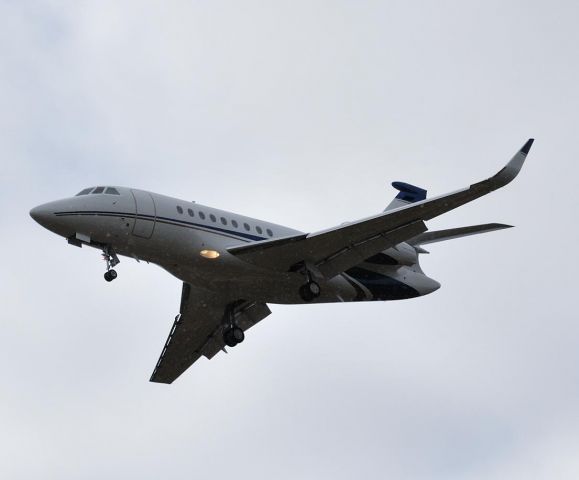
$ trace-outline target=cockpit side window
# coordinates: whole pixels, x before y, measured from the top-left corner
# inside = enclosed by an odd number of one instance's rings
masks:
[[[103,193],[111,195],[120,195],[119,191],[116,188],[112,187],[104,187],[98,186],[100,187],[93,187],[87,188],[78,193],[76,196],[86,195],[92,192],[92,194],[101,194]]]

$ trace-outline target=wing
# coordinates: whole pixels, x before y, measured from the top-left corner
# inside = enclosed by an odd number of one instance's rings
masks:
[[[164,383],[170,384],[203,355],[210,359],[225,347],[222,335],[225,316],[229,314],[228,309],[234,308],[237,325],[245,331],[271,313],[266,304],[254,302],[240,301],[231,303],[219,298],[218,294],[196,288],[184,282],[182,292],[180,313],[176,318],[150,380],[151,382]]]
[[[241,259],[261,267],[279,271],[289,271],[303,264],[325,278],[330,278],[356,265],[365,259],[397,244],[417,236],[427,230],[424,222],[476,199],[508,184],[518,175],[534,140],[530,138],[505,167],[492,177],[455,192],[409,204],[368,218],[316,233],[305,234],[269,241],[258,242],[245,246],[230,247],[228,251]]]

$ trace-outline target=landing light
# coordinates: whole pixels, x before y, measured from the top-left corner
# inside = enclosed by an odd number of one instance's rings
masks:
[[[220,255],[220,253],[214,250],[205,250],[205,249],[200,252],[200,255],[205,258],[211,259],[215,259],[219,257]]]

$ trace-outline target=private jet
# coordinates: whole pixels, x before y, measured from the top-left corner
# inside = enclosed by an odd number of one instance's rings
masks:
[[[427,252],[423,245],[511,227],[495,223],[428,232],[425,222],[504,186],[518,175],[534,141],[530,138],[504,167],[492,177],[449,194],[427,199],[427,190],[402,182],[391,183],[398,193],[382,213],[317,232],[306,233],[283,226],[192,202],[133,188],[103,185],[84,189],[75,196],[37,206],[30,211],[32,218],[45,228],[67,239],[69,244],[79,247],[84,245],[100,249],[106,262],[105,281],[110,282],[117,278],[119,255],[157,264],[183,282],[179,311],[149,381],[170,384],[202,356],[211,359],[218,353],[243,342],[246,331],[271,313],[267,303],[293,304],[398,300],[418,297],[432,293],[440,287],[439,283],[425,275],[420,266],[419,255]]]

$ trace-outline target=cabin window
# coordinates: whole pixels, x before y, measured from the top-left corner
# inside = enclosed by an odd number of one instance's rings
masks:
[[[272,230],[268,228],[266,231],[269,237],[272,237],[273,235],[273,234]]]
[[[120,194],[116,188],[111,187],[107,187],[105,191],[105,194],[116,195],[120,195]]]
[[[194,212],[193,210],[189,208],[188,211],[188,213],[190,217],[194,217]]]
[[[256,226],[256,229],[257,233],[262,234],[263,232],[262,228],[260,226]]]
[[[246,231],[250,231],[250,227],[248,223],[244,223],[244,227]]]
[[[216,222],[216,216],[214,214],[210,214],[210,218],[212,222]]]
[[[223,225],[227,225],[227,221],[226,218],[222,217],[221,216],[220,220]]]
[[[84,189],[75,196],[77,196],[86,195],[90,193],[94,187],[92,187]]]
[[[233,227],[236,228],[238,228],[238,222],[236,220],[232,220],[231,222]]]
[[[97,189],[96,187],[92,193],[93,194],[98,194],[103,193],[103,192],[105,188],[103,187],[97,187]]]
[[[176,208],[179,214],[183,214],[183,210],[181,206],[177,206]]]
[[[203,221],[206,217],[205,215],[204,212],[201,211],[199,212],[199,216]]]

